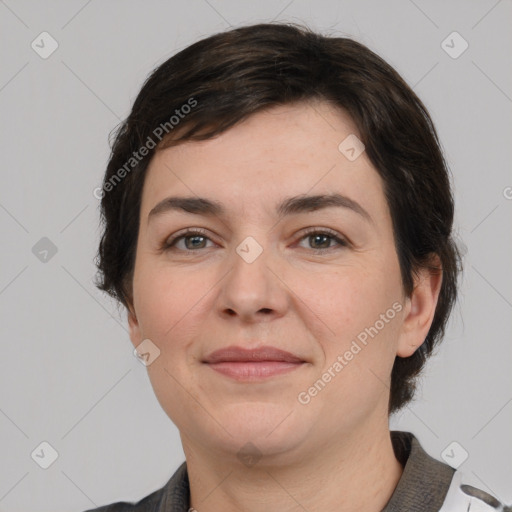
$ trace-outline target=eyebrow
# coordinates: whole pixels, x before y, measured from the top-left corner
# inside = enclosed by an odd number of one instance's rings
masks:
[[[277,216],[281,219],[286,216],[318,210],[333,207],[343,208],[351,210],[362,217],[369,223],[374,224],[374,221],[368,212],[356,201],[348,197],[338,193],[331,194],[309,195],[294,196],[284,199],[276,208]],[[226,210],[222,203],[205,198],[197,197],[186,197],[175,196],[168,197],[159,202],[149,213],[148,218],[148,223],[153,218],[169,211],[177,211],[212,217],[215,216],[221,217],[226,215]]]

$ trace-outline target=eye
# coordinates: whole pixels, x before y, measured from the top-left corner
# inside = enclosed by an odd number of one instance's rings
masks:
[[[198,250],[208,248],[205,244],[209,241],[213,243],[211,239],[207,236],[207,231],[200,228],[192,228],[177,234],[170,238],[164,240],[161,246],[161,250],[165,251],[174,250],[179,250],[187,252],[194,252]],[[338,247],[331,245],[333,241],[339,247],[348,247],[349,244],[336,232],[326,228],[317,228],[313,227],[306,230],[300,240],[305,240],[309,241],[310,249],[316,254],[324,254]],[[184,242],[184,246],[179,246],[180,242]]]
[[[344,247],[348,247],[348,243],[336,232],[326,228],[309,228],[301,239],[301,240],[307,240],[311,248],[315,254],[321,254],[336,248],[337,247],[330,244],[334,241],[339,246]]]
[[[208,240],[212,241],[206,236],[206,231],[199,228],[194,228],[178,234],[171,238],[164,240],[161,249],[165,251],[177,248],[178,250],[189,251],[193,251],[197,249],[203,249],[208,248],[203,244]],[[178,247],[179,242],[184,241],[184,247]]]

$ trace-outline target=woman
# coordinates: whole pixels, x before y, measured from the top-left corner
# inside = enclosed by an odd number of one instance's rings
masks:
[[[389,65],[363,45],[346,38],[325,37],[301,27],[276,23],[247,26],[202,39],[161,64],[148,78],[115,139],[103,186],[95,192],[101,200],[104,229],[99,251],[100,288],[119,300],[127,309],[131,341],[145,365],[160,405],[179,429],[186,460],[166,485],[135,504],[116,503],[96,511],[266,511],[271,510],[462,511],[473,505],[489,511],[501,506],[492,496],[461,482],[461,473],[427,455],[411,433],[389,431],[389,415],[405,406],[413,397],[416,378],[441,338],[457,295],[460,254],[451,234],[454,209],[448,172],[431,119],[421,101]]]

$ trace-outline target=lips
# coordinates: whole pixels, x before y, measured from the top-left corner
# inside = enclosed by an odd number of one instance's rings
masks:
[[[225,376],[238,381],[255,381],[269,378],[288,373],[303,366],[305,361],[291,353],[272,347],[267,346],[256,349],[245,349],[240,347],[233,346],[215,351],[208,356],[203,362],[211,369]]]
[[[246,349],[239,347],[232,346],[215,351],[208,356],[204,362],[211,364],[226,362],[261,362],[265,361],[270,362],[301,363],[305,361],[288,352],[270,346],[262,347],[255,349]]]

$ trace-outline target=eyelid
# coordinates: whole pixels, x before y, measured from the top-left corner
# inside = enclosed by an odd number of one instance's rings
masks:
[[[314,234],[327,235],[333,239],[340,247],[330,247],[326,249],[308,249],[316,253],[327,253],[335,249],[339,249],[341,247],[347,247],[351,246],[351,242],[345,236],[338,232],[330,228],[314,226],[314,227],[305,228],[301,233],[299,237],[299,242],[308,237],[308,235]]]
[[[165,238],[161,244],[161,249],[163,250],[171,248],[179,239],[187,237],[187,236],[200,235],[213,241],[209,231],[203,228],[189,227],[191,228],[185,228],[177,232],[170,236]]]
[[[327,234],[341,238],[342,236],[340,233],[330,228],[317,226],[313,226],[311,227],[305,228],[299,232],[304,236],[313,233],[320,233]]]
[[[335,250],[351,246],[351,242],[343,235],[331,228],[315,226],[310,226],[300,231],[298,237],[298,244],[312,234],[328,235],[338,246],[329,247],[324,249],[315,249],[309,248],[308,251],[317,254],[327,254]],[[175,233],[171,236],[164,239],[160,245],[160,250],[163,252],[173,249],[177,242],[182,239],[196,235],[201,236],[216,244],[210,235],[209,230],[203,228],[193,227],[189,227]],[[181,249],[179,250],[186,253],[199,252],[200,249],[207,249],[207,247],[198,249],[198,250],[188,249]]]

